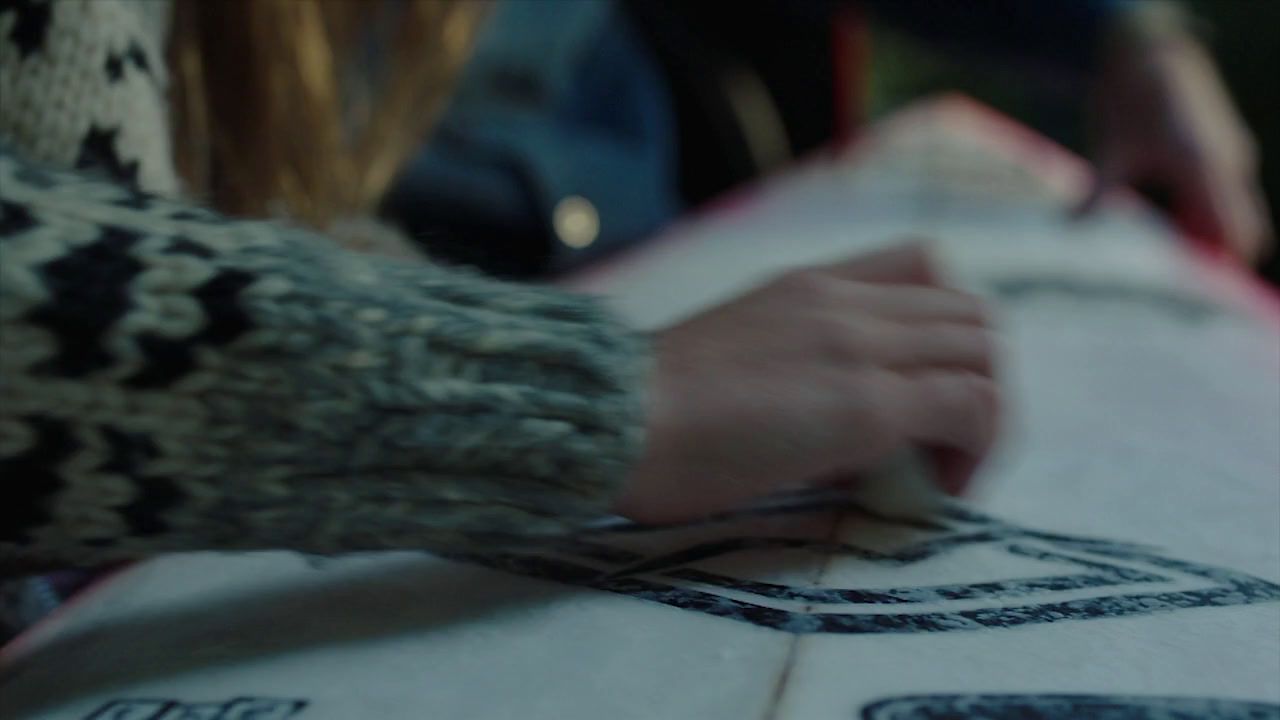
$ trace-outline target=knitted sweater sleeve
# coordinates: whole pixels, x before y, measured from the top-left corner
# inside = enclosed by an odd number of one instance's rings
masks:
[[[240,221],[74,174],[51,172],[0,151],[0,571],[91,564],[176,550],[287,548],[321,553],[401,547],[447,548],[564,533],[605,512],[641,441],[646,346],[588,299],[544,289],[505,284],[452,270],[348,253],[322,237],[278,223]]]
[[[548,290],[503,284],[456,271],[352,254],[317,236],[279,224],[235,221],[135,190],[171,196],[177,193],[167,127],[163,41],[168,3],[148,0],[0,0],[0,573],[94,564],[176,550],[287,548],[323,553],[382,548],[452,548],[565,533],[606,510],[640,443],[645,345],[588,300]],[[115,183],[48,169],[91,170]]]

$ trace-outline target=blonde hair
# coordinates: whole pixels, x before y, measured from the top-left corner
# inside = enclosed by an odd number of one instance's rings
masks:
[[[473,0],[176,0],[172,45],[174,132],[178,168],[192,194],[231,214],[245,216],[284,214],[320,229],[337,219],[368,212],[382,195],[405,159],[421,142],[446,101],[487,5]]]

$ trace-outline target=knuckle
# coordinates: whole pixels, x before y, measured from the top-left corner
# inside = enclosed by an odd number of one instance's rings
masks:
[[[843,364],[860,364],[870,356],[875,342],[874,331],[863,323],[827,316],[818,321],[821,327],[821,346],[827,356]]]
[[[977,325],[986,326],[991,324],[991,310],[988,301],[974,295],[966,293],[956,293],[956,305],[961,316]]]
[[[965,374],[948,374],[933,376],[927,379],[926,391],[931,394],[939,405],[953,412],[967,415],[976,411],[980,405],[980,390],[977,377]]]
[[[895,410],[899,396],[888,375],[871,372],[849,372],[838,374],[831,384],[833,393],[839,400],[844,416],[852,426],[859,428],[859,432],[876,432],[891,434],[896,426],[899,414]]]
[[[989,324],[990,311],[987,301],[971,293],[952,289],[941,289],[936,291],[939,305],[945,308],[947,315],[953,317],[959,322],[970,324],[983,325]]]
[[[801,294],[813,289],[815,272],[809,268],[796,268],[785,272],[776,279],[775,286],[783,290]]]
[[[977,340],[980,356],[990,365],[994,365],[999,354],[999,345],[996,334],[989,330],[982,330],[977,333]]]
[[[838,281],[818,269],[806,267],[788,271],[779,278],[778,285],[785,291],[793,296],[809,301],[813,301],[834,296]]]
[[[906,395],[903,391],[901,378],[889,372],[869,374],[849,388],[851,408],[859,414],[855,420],[862,433],[867,436],[865,440],[885,445],[889,445],[908,435],[908,416],[902,404]]]
[[[966,410],[978,423],[977,428],[987,428],[991,426],[998,407],[998,389],[995,383],[988,378],[976,376],[967,376],[965,381],[964,400]]]
[[[943,330],[949,343],[956,347],[964,348],[979,358],[989,361],[994,358],[996,351],[995,334],[983,328],[977,328],[961,325],[949,327]]]

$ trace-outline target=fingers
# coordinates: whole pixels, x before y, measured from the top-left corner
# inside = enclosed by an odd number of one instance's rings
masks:
[[[826,292],[837,296],[827,301],[829,348],[844,360],[872,364],[894,370],[914,371],[932,368],[962,369],[990,376],[993,371],[995,347],[983,303],[976,297],[953,290],[915,286],[876,285],[830,281]]]
[[[1263,207],[1255,193],[1261,195],[1251,184],[1242,181],[1237,183],[1227,183],[1215,193],[1213,206],[1220,216],[1217,224],[1221,227],[1222,244],[1241,260],[1251,264],[1259,258],[1263,250],[1266,221]]]
[[[988,324],[988,313],[983,302],[974,295],[950,289],[915,286],[875,285],[856,283],[850,283],[845,286],[846,299],[850,306],[884,319],[902,322],[926,322],[951,323],[980,326]]]
[[[1179,200],[1182,205],[1181,220],[1185,230],[1194,236],[1224,246],[1235,256],[1247,262],[1254,262],[1264,255],[1272,240],[1268,209],[1260,188],[1246,177],[1202,170],[1189,176],[1180,192]]]
[[[964,372],[935,371],[902,377],[896,384],[895,407],[899,413],[900,428],[907,441],[922,445],[949,448],[971,458],[983,458],[994,444],[999,420],[999,398],[997,385],[991,378]]]
[[[923,285],[940,285],[939,276],[932,262],[926,245],[918,240],[910,243],[863,255],[847,260],[823,266],[820,270],[845,280],[866,283],[893,283]]]
[[[963,495],[969,487],[983,458],[976,455],[971,455],[952,448],[944,447],[928,448],[928,455],[933,462],[938,486],[948,495],[957,496]]]
[[[1246,237],[1242,246],[1242,251],[1250,253],[1247,257],[1252,261],[1265,260],[1273,251],[1276,239],[1275,229],[1271,221],[1271,211],[1261,186],[1255,183],[1251,185],[1249,196],[1254,215],[1259,221],[1256,233],[1252,237],[1252,241]]]
[[[987,377],[994,376],[995,344],[991,333],[986,329],[969,325],[949,324],[907,325],[893,324],[880,329],[881,340],[875,344],[877,359],[887,368],[904,372],[918,372],[928,370],[952,370],[967,371]]]

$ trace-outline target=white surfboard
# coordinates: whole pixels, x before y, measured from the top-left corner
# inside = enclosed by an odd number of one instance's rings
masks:
[[[535,551],[444,559],[406,551],[316,561],[289,553],[177,555],[135,565],[5,651],[0,669],[0,718],[43,720],[349,720],[492,719],[903,720],[945,717],[1036,718],[1280,718],[1280,314],[1237,273],[1199,265],[1162,222],[1136,202],[1119,200],[1091,221],[1067,222],[1064,209],[1084,178],[1079,161],[963,100],[952,98],[914,108],[878,127],[845,155],[812,161],[570,284],[604,295],[638,325],[657,328],[789,267],[841,257],[910,235],[929,235],[958,283],[991,296],[999,308],[1012,409],[1009,434],[973,496],[926,520],[889,517],[830,494],[778,499],[751,512],[690,527],[644,530],[606,519],[591,537]]]

